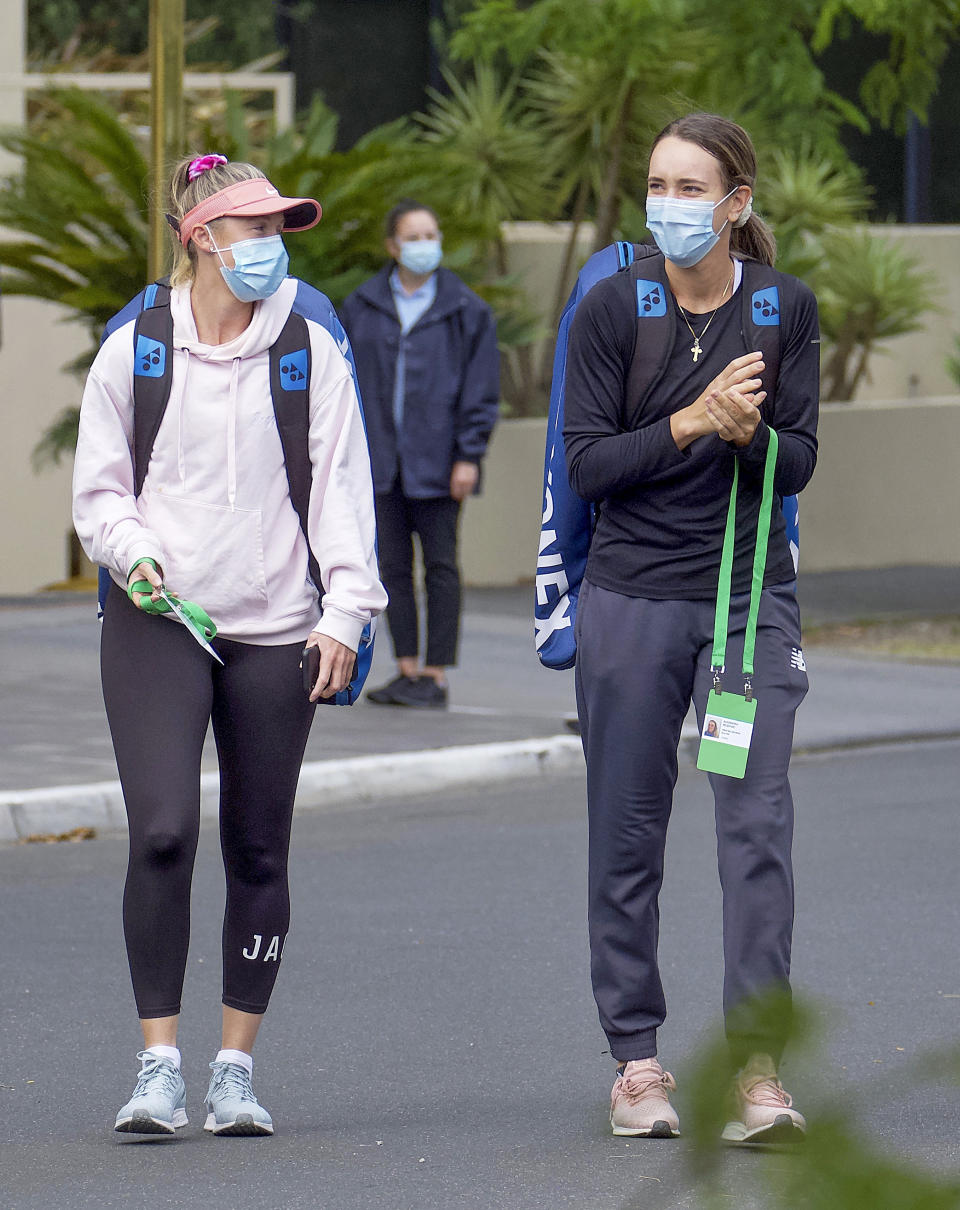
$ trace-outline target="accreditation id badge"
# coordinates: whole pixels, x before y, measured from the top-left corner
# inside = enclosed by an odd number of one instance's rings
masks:
[[[697,762],[698,769],[739,779],[744,778],[757,707],[757,700],[725,691],[720,694],[713,688],[708,696]]]

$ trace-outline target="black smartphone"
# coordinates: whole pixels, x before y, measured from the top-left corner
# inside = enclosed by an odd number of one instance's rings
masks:
[[[318,645],[304,648],[301,657],[302,682],[304,691],[308,697],[314,688],[319,673],[320,661],[320,653]]]
[[[300,665],[302,674],[302,682],[304,691],[308,697],[315,686],[319,674],[320,660],[320,651],[318,646],[303,648]],[[315,704],[319,705],[326,704],[337,705],[337,696],[342,696],[342,694],[319,698]],[[354,700],[353,692],[348,685],[346,702],[351,705]],[[356,660],[350,681],[357,677],[358,672]]]

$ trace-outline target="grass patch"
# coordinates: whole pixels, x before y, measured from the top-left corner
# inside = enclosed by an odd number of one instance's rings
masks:
[[[908,660],[950,663],[960,663],[960,615],[918,619],[868,620],[846,623],[832,623],[804,628],[804,645],[808,647],[827,647],[848,653]]]

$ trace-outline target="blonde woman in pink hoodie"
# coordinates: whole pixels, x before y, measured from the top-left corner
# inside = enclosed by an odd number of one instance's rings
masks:
[[[74,522],[86,552],[113,580],[104,607],[101,658],[103,692],[129,821],[130,853],[123,905],[125,939],[144,1044],[136,1089],[115,1120],[118,1132],[170,1134],[188,1122],[177,1032],[189,935],[190,887],[199,831],[199,756],[211,720],[221,766],[220,827],[227,886],[223,939],[222,1040],[206,1095],[206,1128],[216,1134],[266,1135],[274,1124],[252,1091],[252,1048],[275,981],[289,924],[287,860],[295,788],[316,702],[342,691],[351,679],[362,631],[387,602],[377,574],[372,483],[359,403],[343,332],[307,318],[307,348],[293,357],[308,379],[309,506],[301,522],[292,500],[270,384],[270,352],[305,285],[288,276],[282,231],[310,229],[321,217],[313,199],[282,197],[256,167],[210,154],[183,161],[172,175],[168,220],[175,233],[176,258],[170,281],[170,348],[143,345],[133,326],[139,306],[122,313],[91,367],[82,402],[74,481]],[[170,394],[146,457],[134,428],[134,376],[161,372],[170,358]],[[204,650],[167,600],[200,605],[217,626],[211,650]],[[299,669],[304,645],[319,650],[319,669],[308,699]]]

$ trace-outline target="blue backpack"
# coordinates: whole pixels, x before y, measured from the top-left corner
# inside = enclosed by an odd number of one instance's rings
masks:
[[[306,319],[316,321],[332,335],[350,367],[359,401],[359,386],[349,340],[327,296],[300,280],[292,310],[269,354],[270,383],[274,411],[282,446],[290,497],[308,545],[308,572],[322,600],[325,591],[316,559],[310,550],[307,524],[312,473],[309,457],[309,392],[312,354]],[[134,495],[139,496],[171,390],[173,329],[168,278],[151,284],[108,321],[100,343],[116,330],[134,319]],[[348,687],[330,699],[319,699],[323,704],[350,705],[356,702],[368,674],[373,654],[375,624],[371,621],[363,629],[353,676]],[[99,598],[101,614],[111,579],[106,569],[99,569]]]
[[[547,431],[543,485],[543,507],[536,576],[535,641],[538,657],[545,667],[560,670],[573,667],[576,657],[574,626],[580,589],[596,519],[595,506],[579,498],[569,486],[563,437],[565,376],[569,332],[578,304],[598,281],[620,271],[630,272],[636,280],[638,333],[628,377],[628,397],[638,400],[636,414],[659,379],[670,353],[673,337],[673,320],[667,304],[667,285],[663,257],[655,247],[618,242],[592,255],[581,270],[560,320],[555,351]],[[762,350],[770,381],[775,383],[780,359],[780,298],[774,270],[758,262],[744,261],[741,289],[743,330],[748,348]],[[786,531],[796,567],[799,549],[797,496],[783,498]],[[625,419],[624,430],[630,430],[637,417]]]

